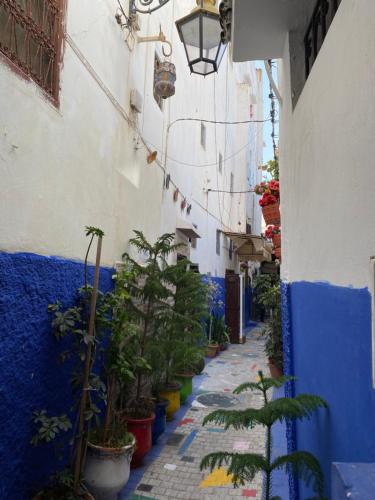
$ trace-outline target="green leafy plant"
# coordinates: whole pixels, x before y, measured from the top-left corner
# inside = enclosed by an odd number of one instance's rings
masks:
[[[279,164],[277,159],[273,159],[275,160],[269,160],[267,164],[260,167],[263,171],[265,171],[270,175],[272,179],[277,180],[279,180]]]
[[[224,316],[214,311],[210,318],[211,332],[212,341],[220,345],[230,343],[229,333],[228,329],[226,325]]]
[[[201,470],[208,469],[213,470],[224,465],[228,467],[228,474],[232,475],[233,485],[237,487],[253,480],[256,474],[260,472],[264,474],[265,480],[264,500],[276,500],[280,498],[272,494],[272,475],[277,469],[290,470],[311,487],[316,495],[315,500],[324,500],[324,478],[318,461],[310,452],[298,451],[272,459],[272,441],[271,436],[272,426],[277,422],[308,418],[319,408],[328,409],[328,404],[318,396],[307,394],[301,394],[293,398],[282,398],[270,401],[267,392],[272,388],[281,387],[287,382],[293,380],[293,377],[280,377],[276,379],[264,378],[263,373],[259,371],[259,382],[251,382],[245,383],[236,388],[234,394],[240,394],[248,390],[261,392],[263,397],[263,407],[258,409],[250,408],[243,410],[216,410],[204,418],[203,425],[213,423],[225,426],[225,429],[246,430],[258,424],[266,428],[266,448],[265,455],[251,453],[241,454],[230,452],[219,452],[206,455],[201,462]]]
[[[268,318],[265,326],[262,332],[266,338],[265,349],[265,353],[273,364],[281,371],[283,367],[283,352],[282,329],[281,309],[280,288],[280,279],[278,275],[260,275],[254,279],[254,286],[256,301],[259,305],[265,308],[268,313]]]
[[[223,304],[220,298],[220,285],[214,281],[209,277],[207,281],[208,291],[208,300],[209,316],[206,329],[207,339],[209,345],[217,345],[217,340],[214,339],[213,324],[215,317],[222,316],[221,311]]]
[[[146,363],[139,364],[135,371],[135,394],[125,404],[125,410],[128,415],[137,418],[148,418],[153,409],[153,404],[151,399],[149,377],[151,369],[149,362],[153,352],[152,343],[158,331],[167,320],[167,317],[170,313],[173,296],[172,284],[170,278],[170,271],[167,258],[181,246],[173,243],[175,234],[165,234],[158,238],[154,244],[149,243],[141,231],[134,231],[135,237],[130,240],[131,246],[144,261],[140,263],[128,253],[123,254],[123,260],[130,272],[129,279],[123,284],[129,294],[128,309],[131,320],[137,325],[137,335],[133,344],[134,354],[140,359],[145,359]]]
[[[173,287],[172,304],[169,313],[165,315],[163,325],[158,331],[156,341],[160,349],[161,357],[164,361],[164,379],[166,387],[172,382],[173,374],[193,372],[196,366],[204,359],[202,319],[207,315],[207,286],[203,281],[201,275],[190,270],[190,262],[186,259],[182,259],[175,265],[171,265],[168,270],[168,280]]]

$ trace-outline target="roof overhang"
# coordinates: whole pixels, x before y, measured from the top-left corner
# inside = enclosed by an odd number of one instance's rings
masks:
[[[245,261],[268,262],[272,261],[272,246],[268,243],[267,243],[263,237],[249,234],[242,233],[224,232],[224,234],[232,240],[236,247],[236,252],[238,257],[241,261]]]
[[[177,222],[176,226],[176,230],[179,231],[187,237],[192,239],[201,238],[201,237],[194,226],[194,225],[180,218]]]
[[[307,19],[316,3],[316,0],[233,0],[232,38],[233,61],[238,62],[282,58],[286,36],[288,32],[306,24]]]

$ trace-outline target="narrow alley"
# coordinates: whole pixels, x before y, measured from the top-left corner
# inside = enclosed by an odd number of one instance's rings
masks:
[[[262,476],[258,475],[253,482],[235,490],[223,468],[211,474],[207,471],[201,472],[198,465],[205,454],[216,451],[228,451],[264,453],[265,435],[263,429],[258,426],[246,432],[230,429],[226,431],[221,427],[212,425],[202,426],[203,418],[212,411],[219,408],[238,409],[261,406],[262,400],[260,395],[248,392],[237,396],[231,393],[241,383],[257,380],[259,369],[268,375],[268,366],[264,351],[264,339],[260,336],[261,328],[257,327],[249,331],[246,344],[231,346],[207,364],[203,373],[194,379],[194,392],[176,416],[175,420],[169,424],[167,432],[159,439],[159,443],[145,459],[145,466],[134,473],[122,495],[120,500],[175,500],[179,499],[194,500],[209,500],[246,497],[262,500]]]
[[[375,65],[374,0],[0,0],[0,322],[0,500],[216,500],[241,497],[259,500],[375,500],[375,235],[374,184]]]

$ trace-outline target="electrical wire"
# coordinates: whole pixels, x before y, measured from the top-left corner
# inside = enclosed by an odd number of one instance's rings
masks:
[[[239,191],[221,190],[209,189],[208,188],[207,193],[213,192],[216,193],[220,193],[237,194],[241,194],[252,193],[256,191],[253,189],[243,191]]]
[[[180,118],[175,120],[171,122],[168,128],[170,128],[176,123],[186,121],[190,121],[207,123],[221,125],[237,125],[253,123],[265,123],[273,120],[272,119],[271,117],[263,120],[251,120],[235,121],[229,122],[231,121],[222,121],[210,120],[198,118]]]

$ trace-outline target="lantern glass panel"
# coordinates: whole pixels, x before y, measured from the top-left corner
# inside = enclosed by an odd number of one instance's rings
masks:
[[[183,39],[189,60],[194,60],[200,58],[200,18],[199,14],[194,15],[196,16],[191,16],[185,23],[180,24],[180,28],[181,34]]]
[[[215,67],[214,67],[213,63],[204,61],[199,61],[193,64],[192,65],[192,71],[199,74],[206,75],[215,71]]]
[[[211,57],[209,58],[213,59],[215,58],[217,49],[220,42],[221,36],[221,27],[218,18],[215,16],[204,14],[206,15],[202,15],[202,34],[203,38],[202,43],[202,47],[204,51],[209,51]]]

